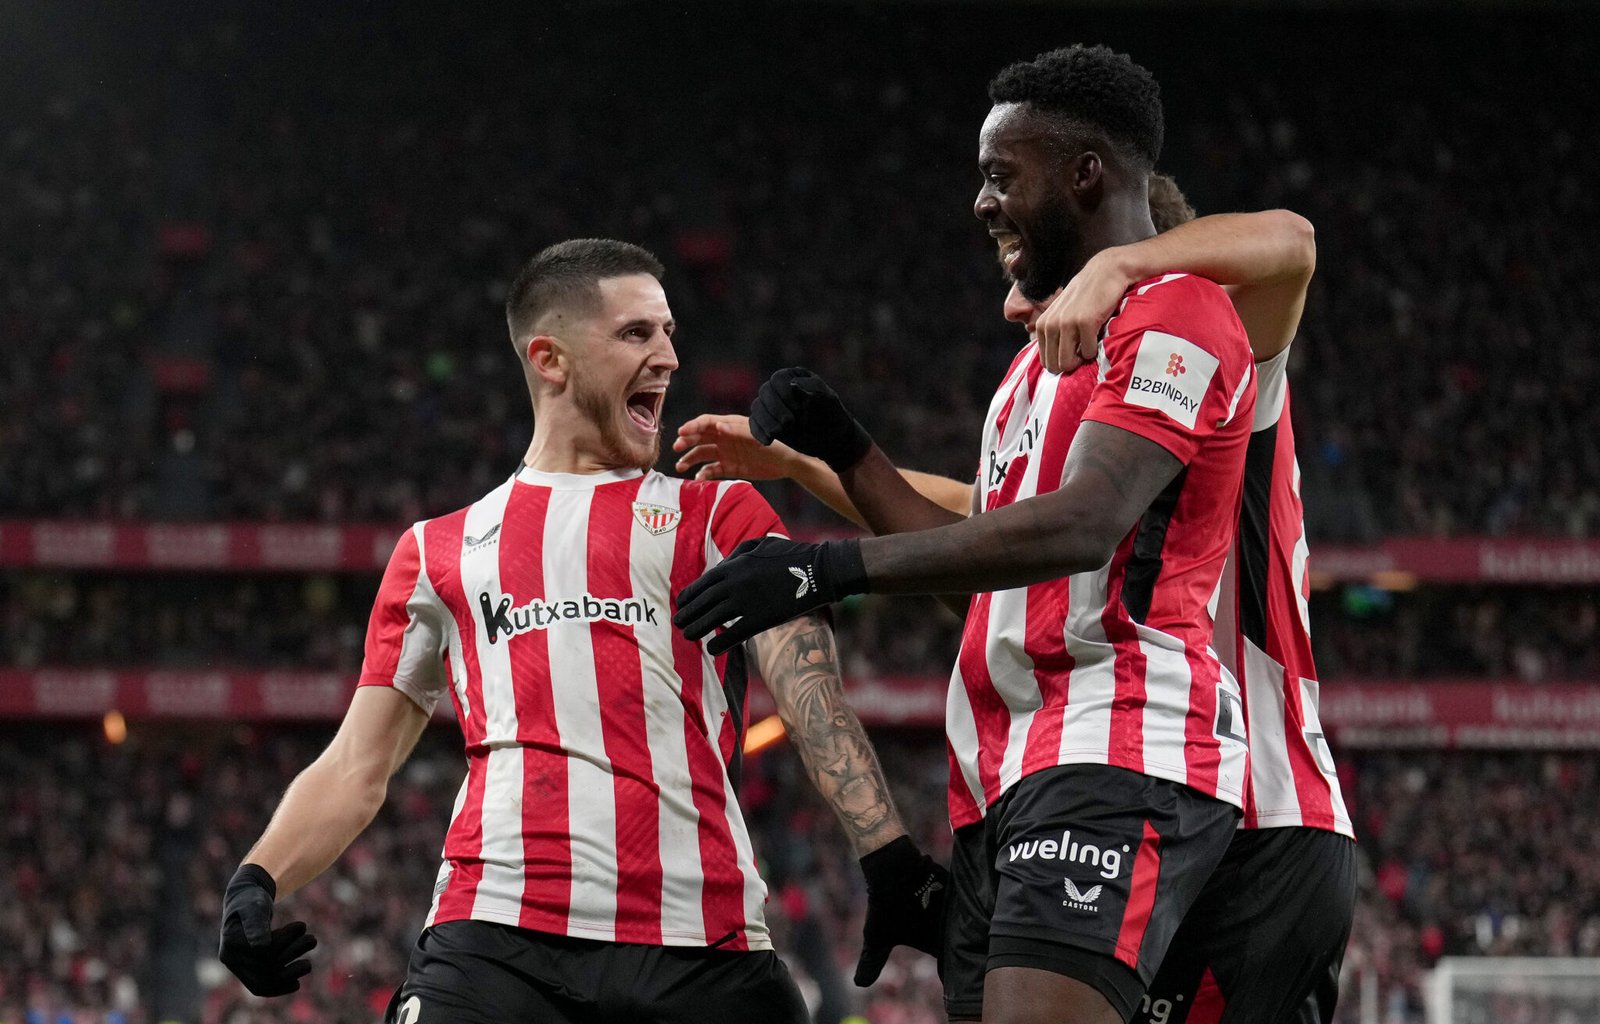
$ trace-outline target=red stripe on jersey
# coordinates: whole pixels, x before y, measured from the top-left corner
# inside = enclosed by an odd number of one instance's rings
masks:
[[[678,629],[671,630],[673,667],[682,682],[685,738],[697,824],[703,880],[702,905],[705,935],[713,941],[732,931],[737,937],[722,948],[747,950],[743,899],[744,883],[733,838],[726,819],[727,793],[724,786],[725,766],[717,762],[706,724],[702,697],[705,681],[701,645],[687,640]],[[701,574],[705,565],[704,544],[715,487],[696,487],[686,482],[681,489],[682,521],[677,531],[671,574],[671,614],[677,611],[677,595]]]
[[[1146,821],[1130,879],[1130,890],[1116,944],[1116,958],[1129,967],[1137,970],[1142,944],[1152,913],[1160,870],[1159,835],[1151,824]]]
[[[972,636],[963,642],[958,662],[979,736],[994,739],[980,748],[977,767],[986,805],[991,804],[1000,796],[1000,769],[1007,746],[1011,713],[1004,699],[995,689],[986,658],[992,593],[984,592],[973,596],[963,631]]]
[[[421,557],[414,530],[408,529],[399,539],[380,584],[370,617],[364,650],[362,677],[372,676],[375,681],[391,686],[402,655],[404,634],[412,621],[407,605],[417,586],[421,572]]]
[[[1226,1006],[1226,1001],[1211,969],[1207,967],[1197,989],[1187,1018],[1188,1024],[1221,1024]]]
[[[1139,639],[1134,623],[1123,613],[1122,595],[1127,563],[1131,557],[1136,531],[1131,531],[1119,546],[1109,566],[1107,604],[1101,616],[1102,627],[1109,642],[1114,645],[1114,694],[1109,728],[1108,759],[1111,764],[1138,772],[1144,772],[1144,730],[1143,715],[1147,700],[1146,681],[1147,660],[1139,645]]]
[[[518,924],[525,928],[564,934],[571,905],[572,865],[567,763],[557,723],[548,651],[548,630],[536,629],[505,637],[516,709],[518,739],[523,745],[523,833],[526,880]],[[513,580],[518,598],[529,599],[546,595],[543,554],[550,490],[516,483],[510,491],[501,524],[502,534],[498,550],[499,578],[507,588]]]
[[[773,534],[789,536],[773,510],[748,482],[739,481],[725,487],[721,500],[716,507],[710,530],[712,541],[725,558],[743,541]]]
[[[467,676],[465,689],[468,706],[464,714],[461,700],[453,686],[452,695],[465,740],[468,757],[467,797],[460,812],[452,822],[446,836],[444,855],[453,867],[445,892],[440,895],[437,920],[470,919],[482,873],[483,811],[487,764],[482,745],[487,729],[475,638],[477,628],[461,586],[460,562],[467,509],[425,523],[424,544],[428,575],[436,593],[452,611]]]
[[[460,812],[451,823],[446,836],[444,855],[452,867],[445,891],[440,895],[435,920],[445,921],[471,918],[484,867],[482,854],[484,799],[487,770],[487,758],[481,754],[469,758],[466,797]]]
[[[633,625],[599,619],[590,626],[605,752],[612,764],[615,806],[617,878],[616,941],[658,945],[661,941],[661,900],[663,872],[660,851],[660,805],[646,722],[647,715],[640,654]],[[588,594],[597,600],[628,600],[634,595],[630,572],[633,505],[643,479],[595,490],[590,508],[588,546]]]
[[[1022,775],[1059,764],[1063,722],[1063,708],[1068,702],[1071,674],[1076,662],[1065,646],[1063,623],[1066,619],[1071,587],[1066,579],[1057,579],[1029,587],[1027,597],[1024,650],[1031,661],[1041,700],[1041,708],[1030,721],[1023,754]]]
[[[948,769],[947,801],[949,818],[954,828],[983,818],[983,813],[972,796],[961,769],[960,762],[947,735],[946,741]]]

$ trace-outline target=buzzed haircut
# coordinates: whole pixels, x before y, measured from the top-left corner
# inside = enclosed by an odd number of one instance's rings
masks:
[[[1196,212],[1173,178],[1165,174],[1154,173],[1149,177],[1148,200],[1153,225],[1159,234],[1194,219]]]
[[[988,85],[991,102],[1025,104],[1063,123],[1063,127],[1099,136],[1147,170],[1152,170],[1160,154],[1165,130],[1159,86],[1152,74],[1125,54],[1119,54],[1104,46],[1073,45],[1044,53],[1029,61],[1018,61],[1001,70]]]
[[[506,317],[512,340],[519,341],[529,333],[547,313],[559,307],[580,315],[595,312],[600,304],[599,283],[602,279],[647,273],[659,280],[664,276],[664,267],[654,255],[640,246],[612,239],[574,239],[554,244],[542,250],[524,264],[509,289],[506,302]]]

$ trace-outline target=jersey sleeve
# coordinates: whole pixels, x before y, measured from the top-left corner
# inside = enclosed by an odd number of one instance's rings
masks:
[[[1292,344],[1273,357],[1255,364],[1257,394],[1252,432],[1258,432],[1276,425],[1281,417],[1287,392],[1287,368]]]
[[[771,536],[788,537],[789,533],[777,514],[756,489],[749,482],[735,481],[721,486],[708,525],[706,569],[716,565],[743,541]]]
[[[1158,443],[1186,465],[1207,438],[1241,414],[1254,415],[1254,373],[1247,338],[1225,293],[1216,284],[1190,275],[1171,275],[1136,287],[1124,301],[1121,311],[1108,322],[1099,357],[1099,375],[1084,418],[1125,429]]]
[[[402,535],[388,563],[369,620],[359,686],[389,686],[399,689],[430,715],[449,687],[443,664],[448,611],[431,586],[423,566],[416,526]]]

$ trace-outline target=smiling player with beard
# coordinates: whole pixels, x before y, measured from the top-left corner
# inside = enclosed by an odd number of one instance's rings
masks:
[[[948,707],[954,860],[943,973],[951,1019],[1029,1024],[1127,1021],[1141,1002],[1175,931],[1228,846],[1244,799],[1245,751],[1238,685],[1213,654],[1210,610],[1237,519],[1255,392],[1248,340],[1222,288],[1194,275],[1172,274],[1138,283],[1106,328],[1085,414],[1078,419],[1068,378],[1048,372],[1035,345],[1018,355],[989,408],[970,519],[961,520],[909,486],[824,382],[804,370],[782,371],[764,386],[751,412],[752,432],[827,461],[876,537],[809,545],[771,539],[748,545],[681,594],[678,624],[693,638],[721,628],[712,650],[803,609],[858,592],[972,594]],[[1147,191],[1163,130],[1157,86],[1147,71],[1104,48],[1072,47],[1008,67],[991,84],[992,108],[980,134],[979,163],[985,182],[973,209],[1001,242],[1024,294],[1042,301],[1099,251],[1154,236]],[[888,898],[895,886],[869,879],[869,897]],[[799,593],[783,579],[804,574]]]
[[[749,484],[685,481],[655,474],[661,406],[677,362],[672,316],[653,255],[627,243],[589,239],[552,245],[527,263],[509,290],[506,321],[534,408],[534,434],[522,464],[505,483],[464,509],[416,524],[398,541],[373,608],[358,689],[330,747],[298,777],[226,889],[220,958],[257,996],[297,990],[314,943],[301,922],[271,928],[274,904],[324,871],[369,823],[440,699],[450,697],[465,738],[468,772],[453,813],[430,911],[387,1019],[397,1024],[524,1021],[687,1024],[802,1023],[807,1015],[798,990],[774,952],[764,917],[765,890],[737,801],[746,687],[743,649],[710,651],[672,629],[673,594],[744,541],[785,534],[777,516]],[[910,846],[861,725],[843,700],[831,628],[818,616],[801,615],[753,638],[751,647],[808,775],[839,818],[858,857],[889,858],[936,884],[943,872]]]

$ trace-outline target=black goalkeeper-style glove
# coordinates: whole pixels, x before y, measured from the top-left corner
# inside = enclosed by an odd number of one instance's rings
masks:
[[[776,439],[804,454],[818,457],[838,474],[860,462],[872,446],[872,437],[849,412],[833,389],[819,376],[806,368],[792,367],[776,372],[761,388],[751,410],[749,421],[752,436],[763,445],[769,445]]]
[[[905,944],[938,958],[942,955],[945,931],[945,909],[950,890],[950,872],[918,849],[909,837],[903,836],[860,859],[867,884],[868,900],[862,951],[854,975],[855,986],[868,987],[876,981],[894,947]]]
[[[219,959],[254,995],[267,997],[287,994],[300,989],[299,979],[309,973],[312,964],[303,956],[317,945],[316,938],[307,934],[306,924],[297,921],[275,929],[270,928],[277,885],[269,873],[257,865],[246,863],[236,871],[225,890]]]
[[[690,641],[697,641],[719,627],[732,622],[706,646],[710,654],[719,655],[758,634],[806,612],[866,590],[867,581],[857,540],[802,543],[775,536],[741,543],[730,556],[681,591],[673,622]]]

